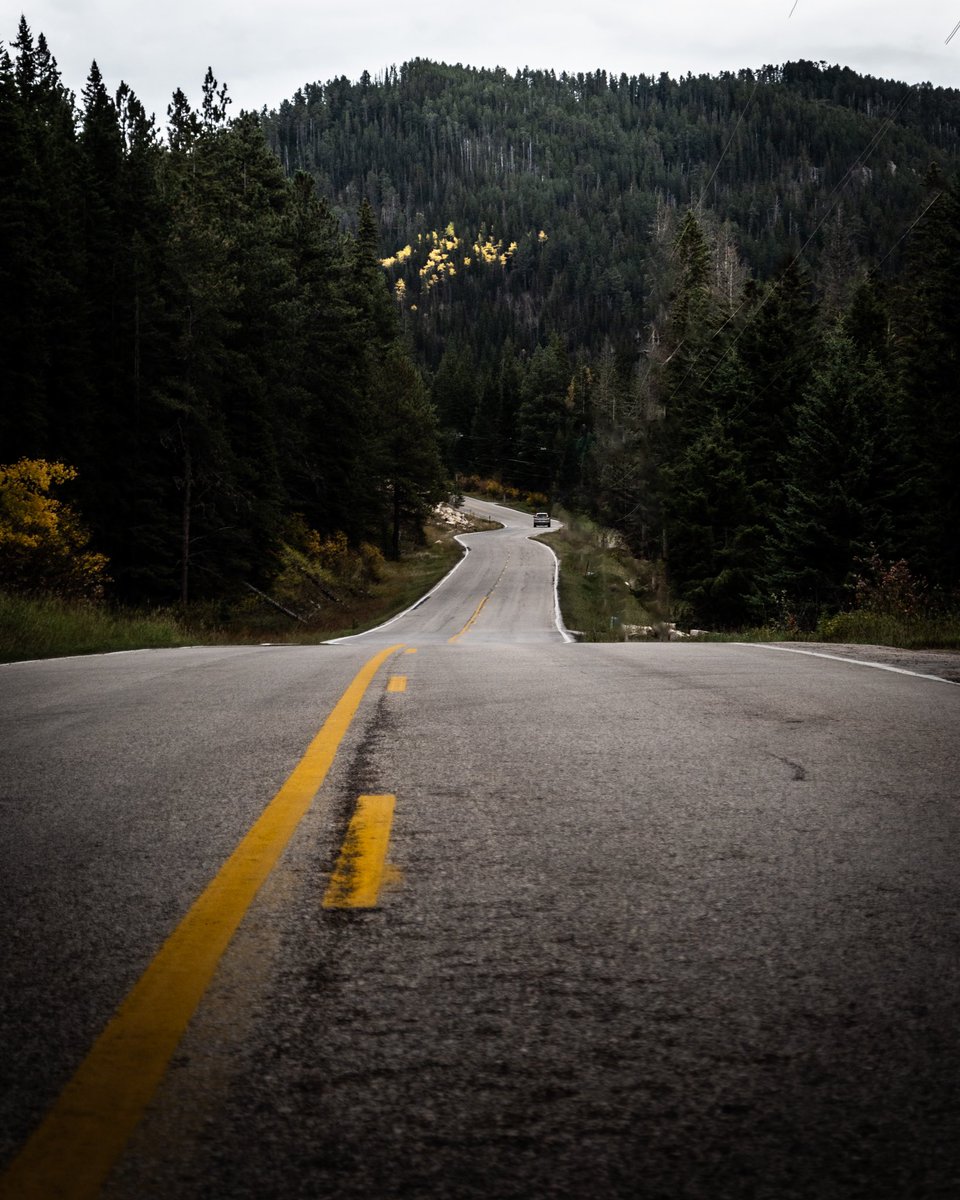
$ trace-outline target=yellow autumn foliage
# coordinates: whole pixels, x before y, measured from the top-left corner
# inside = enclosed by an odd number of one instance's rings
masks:
[[[67,464],[39,459],[23,459],[14,464],[0,465],[0,581],[8,590],[52,593],[65,597],[98,598],[109,579],[105,572],[107,557],[87,549],[90,536],[71,507],[49,494],[51,490],[76,478],[77,471]]]
[[[511,241],[504,249],[504,242],[482,228],[472,243],[462,241],[451,220],[441,232],[435,229],[416,235],[416,252],[411,242],[379,262],[386,268],[401,267],[416,255],[420,265],[416,266],[416,276],[420,281],[420,290],[427,294],[442,281],[452,279],[475,264],[488,264],[506,268],[520,247],[517,241]],[[394,295],[400,301],[406,298],[408,285],[402,277],[394,285]],[[547,235],[542,230],[537,236],[541,243],[546,240]],[[408,311],[417,312],[417,305],[411,304]]]
[[[303,519],[298,517],[291,522],[288,542],[281,546],[277,554],[277,570],[271,584],[271,596],[293,611],[308,624],[351,596],[365,594],[370,585],[382,577],[384,561],[381,551],[367,542],[353,547],[342,530],[325,536],[307,527]]]

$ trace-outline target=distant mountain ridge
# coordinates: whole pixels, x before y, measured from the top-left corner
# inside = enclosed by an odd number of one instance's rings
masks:
[[[471,243],[481,231],[518,244],[496,289],[513,313],[501,332],[531,344],[552,328],[578,329],[584,344],[595,349],[602,339],[634,338],[662,305],[652,251],[663,212],[693,206],[724,231],[751,273],[766,279],[801,249],[815,276],[826,266],[832,275],[854,277],[865,263],[896,271],[899,239],[917,211],[926,169],[936,159],[950,175],[960,162],[960,91],[881,80],[842,67],[804,61],[713,76],[655,77],[468,68],[416,59],[379,76],[309,85],[263,119],[267,138],[288,172],[308,171],[349,225],[365,196],[378,218],[385,257],[452,222],[458,235]],[[423,260],[414,254],[393,273],[419,312]],[[445,332],[458,332],[448,315]]]

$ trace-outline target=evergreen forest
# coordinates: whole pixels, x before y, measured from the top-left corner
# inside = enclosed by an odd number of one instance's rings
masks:
[[[77,472],[68,495],[107,561],[112,594],[129,603],[231,601],[245,586],[264,587],[282,569],[284,549],[302,550],[335,535],[397,555],[402,538],[447,491],[436,422],[425,383],[407,351],[379,261],[378,233],[369,205],[358,205],[353,232],[344,232],[312,179],[302,172],[289,179],[266,143],[257,114],[228,117],[229,96],[208,71],[197,111],[178,90],[172,99],[163,136],[127,87],[110,97],[94,63],[78,105],[64,87],[48,44],[22,21],[12,55],[0,57],[0,158],[5,173],[0,198],[3,406],[0,416],[0,462],[57,460]],[[29,564],[8,545],[4,572],[22,585],[32,582]]]
[[[58,460],[77,472],[68,494],[109,566],[111,595],[133,603],[231,599],[243,585],[269,586],[287,547],[336,536],[395,555],[450,486],[500,486],[587,513],[615,529],[660,584],[677,619],[715,630],[769,624],[804,630],[881,583],[911,605],[956,611],[960,598],[960,91],[869,78],[842,67],[806,62],[683,78],[472,69],[417,60],[372,77],[306,85],[277,110],[231,116],[229,92],[208,71],[198,109],[176,90],[161,128],[126,85],[109,96],[95,63],[79,100],[64,87],[47,41],[24,22],[0,62],[0,286],[3,296],[0,462]]]

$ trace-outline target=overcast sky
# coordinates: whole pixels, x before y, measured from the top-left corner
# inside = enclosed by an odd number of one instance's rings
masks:
[[[230,90],[233,116],[242,108],[275,107],[303,84],[344,75],[353,79],[417,57],[476,66],[535,67],[574,72],[602,68],[619,74],[712,73],[802,58],[840,63],[882,77],[960,88],[960,32],[945,44],[960,19],[960,0],[914,0],[904,3],[870,3],[860,0],[766,0],[585,0],[570,9],[545,0],[488,0],[484,3],[425,0],[168,0],[143,5],[127,0],[20,0],[34,35],[44,32],[67,85],[79,94],[93,58],[112,92],[123,78],[164,126],[170,94],[180,86],[196,104],[207,65]],[[17,15],[0,33],[7,46],[16,38]]]

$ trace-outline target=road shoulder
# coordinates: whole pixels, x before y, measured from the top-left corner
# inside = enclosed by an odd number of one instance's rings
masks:
[[[923,675],[932,675],[960,684],[960,651],[906,649],[874,645],[804,642],[770,642],[769,644],[782,649],[832,655],[836,657],[882,665]]]

